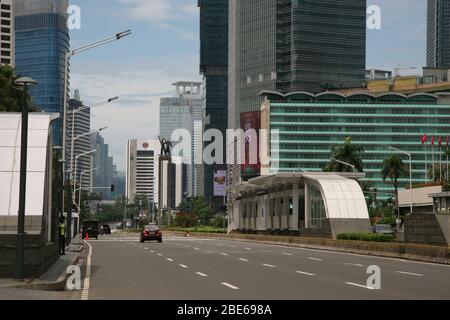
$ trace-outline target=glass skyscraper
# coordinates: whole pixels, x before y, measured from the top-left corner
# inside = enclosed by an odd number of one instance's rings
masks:
[[[263,95],[267,99],[263,104],[263,115],[267,120],[263,129],[279,130],[279,136],[273,135],[271,139],[271,153],[280,156],[277,165],[270,168],[270,172],[277,172],[285,173],[306,171],[311,172],[321,172],[331,161],[331,151],[334,146],[342,145],[347,137],[352,138],[352,143],[363,147],[363,169],[367,176],[362,181],[381,192],[393,192],[391,180],[383,181],[381,172],[384,160],[393,155],[398,155],[409,165],[409,158],[388,147],[393,146],[412,154],[412,184],[422,184],[431,181],[430,173],[434,164],[437,169],[441,164],[442,172],[446,171],[446,137],[450,136],[450,110],[448,106],[448,99],[445,95],[419,94],[405,95],[398,93],[386,93],[375,96],[370,94],[354,94],[344,95],[339,93],[327,92],[316,95],[304,92],[285,95],[266,91]],[[409,186],[409,175],[400,177],[399,183],[401,187]],[[427,144],[422,144],[423,135],[427,136]],[[438,144],[439,136],[442,140],[441,148]],[[434,178],[439,178],[438,169]],[[432,144],[433,136],[435,140],[434,148]]]
[[[200,9],[200,72],[203,77],[203,91],[202,98],[206,115],[210,120],[204,129],[217,129],[224,133],[227,129],[228,117],[228,4],[229,0],[199,0],[198,5]],[[200,192],[203,193],[206,199],[211,202],[215,200],[214,192],[213,188],[214,184],[214,170],[226,170],[226,165],[205,165],[203,173],[203,183]],[[218,199],[217,203],[222,203],[223,199]]]
[[[39,83],[29,89],[34,102],[42,111],[59,113],[63,116],[64,76],[64,53],[69,51],[70,45],[66,14],[68,4],[68,0],[16,0],[15,31],[16,67],[17,74],[35,79]],[[62,145],[62,119],[54,122],[53,133],[54,131],[53,142],[58,145]]]
[[[427,25],[427,66],[433,68],[450,68],[450,1],[446,0],[428,0]]]
[[[259,110],[262,101],[259,93],[263,90],[272,90],[284,93],[303,91],[319,93],[331,89],[360,87],[365,80],[366,54],[366,0],[325,0],[319,1],[303,0],[230,0],[230,33],[229,50],[230,61],[229,128],[239,128],[241,113]]]

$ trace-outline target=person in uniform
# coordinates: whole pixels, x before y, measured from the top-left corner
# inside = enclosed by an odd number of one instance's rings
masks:
[[[59,223],[58,227],[59,243],[59,251],[60,255],[65,255],[66,239],[66,226],[64,217],[61,217]]]

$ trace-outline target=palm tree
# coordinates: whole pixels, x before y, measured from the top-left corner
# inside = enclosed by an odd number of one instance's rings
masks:
[[[381,172],[384,182],[389,178],[392,182],[393,186],[395,190],[397,208],[399,204],[398,199],[398,189],[399,185],[398,180],[402,177],[409,175],[409,170],[406,164],[404,164],[401,158],[396,155],[394,155],[384,161],[383,168]]]
[[[364,152],[364,148],[361,146],[352,144],[352,138],[348,136],[345,140],[343,145],[334,146],[331,153],[331,157],[338,160],[354,165],[359,172],[363,172],[363,164],[362,155]],[[329,172],[350,172],[353,170],[351,168],[335,161],[331,161],[324,169],[324,171]]]
[[[24,98],[24,91],[18,89],[14,86],[14,82],[18,77],[10,66],[4,65],[0,65],[0,112],[21,112],[21,107],[20,103]],[[32,103],[30,96],[28,94],[27,98],[29,107],[29,111],[37,111],[37,109]]]

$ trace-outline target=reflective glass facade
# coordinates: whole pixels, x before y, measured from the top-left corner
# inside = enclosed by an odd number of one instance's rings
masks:
[[[35,104],[42,110],[46,112],[54,112],[62,114],[64,87],[64,53],[68,51],[70,47],[69,40],[69,35],[66,24],[66,19],[64,15],[52,12],[45,13],[19,16],[15,17],[15,28],[16,70],[19,75],[33,78],[39,83],[35,86],[31,87],[29,91]],[[54,121],[53,130],[53,142],[58,145],[62,145],[62,120]]]
[[[427,25],[427,67],[450,68],[450,1],[446,0],[428,0]]]
[[[229,0],[199,0],[198,5],[200,9],[200,72],[203,76],[203,92],[202,97],[203,105],[206,115],[211,119],[205,129],[217,129],[225,133],[228,121],[228,4]],[[207,200],[211,202],[215,200],[213,187],[214,183],[214,170],[225,170],[224,165],[204,165],[202,192]],[[217,199],[217,203],[222,203],[223,199]]]
[[[450,135],[450,110],[448,101],[444,103],[435,96],[424,94],[406,96],[395,94],[388,94],[377,97],[366,95],[343,96],[333,93],[317,95],[298,94],[285,97],[269,94],[270,103],[263,112],[270,112],[269,129],[281,131],[279,141],[271,141],[279,143],[279,149],[271,149],[272,152],[280,152],[279,172],[321,171],[330,161],[332,147],[343,144],[346,137],[351,137],[354,144],[363,146],[365,150],[363,157],[365,180],[372,188],[376,188],[381,192],[385,191],[390,192],[394,190],[390,181],[383,182],[381,172],[384,160],[390,156],[398,153],[387,148],[392,145],[412,154],[413,184],[419,184],[427,182],[426,168],[431,169],[432,158],[431,137],[435,137],[434,157],[436,166],[439,162],[438,136],[443,137],[442,162],[445,166],[445,138]],[[401,187],[409,186],[409,176],[400,178]],[[423,146],[421,140],[425,133],[428,137],[427,147]],[[405,163],[409,164],[409,158],[400,154]]]

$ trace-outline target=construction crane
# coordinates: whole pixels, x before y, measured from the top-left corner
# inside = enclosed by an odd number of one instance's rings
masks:
[[[395,68],[395,72],[394,77],[401,77],[401,71],[404,70],[415,70],[419,68],[415,67],[402,67],[399,65]]]

